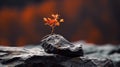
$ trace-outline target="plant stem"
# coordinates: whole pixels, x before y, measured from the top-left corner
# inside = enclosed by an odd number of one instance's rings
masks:
[[[52,26],[51,29],[52,27],[51,34],[55,33],[54,32],[54,28],[56,27]]]

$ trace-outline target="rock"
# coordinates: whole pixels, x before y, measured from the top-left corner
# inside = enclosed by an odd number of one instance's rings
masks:
[[[48,35],[44,37],[41,41],[41,44],[43,48],[44,48],[47,53],[59,54],[60,55],[70,57],[74,57],[83,56],[83,51],[81,45],[82,44],[76,45],[74,45],[67,40],[62,36],[57,34],[51,34],[53,35]]]
[[[60,55],[56,54],[49,54],[44,51],[44,49],[43,49],[39,46],[34,46],[33,48],[15,47],[2,47],[1,45],[0,49],[1,53],[0,51],[0,66],[5,67],[99,67],[97,66],[106,67],[114,67],[112,61],[108,59],[91,58],[83,57],[75,57],[73,58]]]
[[[113,52],[106,51],[106,48],[102,48],[95,46],[90,46],[90,44],[88,48],[88,45],[83,45],[83,49],[82,48],[80,44],[82,43],[78,43],[76,44],[71,43],[65,39],[65,38],[60,35],[56,34],[52,34],[47,36],[42,39],[40,45],[36,46],[17,47],[10,47],[0,46],[0,67],[115,67],[113,66],[118,67],[119,64],[114,62],[112,58],[108,59],[106,56],[102,56],[101,57],[102,53],[108,56],[109,55],[114,54],[113,57],[114,59],[119,56]],[[85,55],[83,55],[83,51],[84,49],[85,53]],[[111,49],[110,51],[112,51]],[[98,54],[97,52],[98,50]]]
[[[94,44],[89,44],[82,41],[80,41],[72,43],[75,45],[82,44],[80,43],[84,44],[82,47],[84,52],[84,56],[86,56],[90,58],[101,58],[101,59],[105,57],[106,58],[108,58],[112,60],[114,64],[115,67],[120,67],[120,45],[109,44],[105,44],[101,46]]]

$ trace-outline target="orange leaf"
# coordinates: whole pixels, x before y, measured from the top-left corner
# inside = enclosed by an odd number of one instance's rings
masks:
[[[60,22],[64,22],[64,19],[60,19]]]
[[[56,22],[55,25],[58,26],[61,24],[58,22]]]

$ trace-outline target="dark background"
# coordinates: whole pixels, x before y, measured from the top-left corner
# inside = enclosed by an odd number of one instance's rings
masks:
[[[57,13],[61,15],[61,18],[64,18],[65,22],[63,23],[58,27],[56,27],[55,32],[62,35],[70,41],[74,42],[75,41],[83,40],[89,43],[103,44],[107,44],[108,43],[117,45],[120,44],[120,0],[0,0],[0,45],[13,46],[21,46],[29,44],[39,44],[40,41],[42,37],[50,33],[50,28],[49,26],[45,26],[43,22],[43,17],[47,17],[53,14]]]

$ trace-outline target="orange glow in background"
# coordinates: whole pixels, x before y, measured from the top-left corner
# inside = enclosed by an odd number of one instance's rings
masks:
[[[49,27],[44,25],[43,17],[48,17],[52,14],[56,14],[56,13],[60,14],[61,18],[63,18],[65,22],[60,26],[55,29],[55,33],[61,34],[62,35],[66,38],[71,41],[74,41],[83,40],[89,43],[103,44],[108,43],[116,44],[120,44],[120,22],[119,18],[120,14],[120,10],[117,8],[120,8],[120,2],[118,2],[119,0],[114,1],[106,0],[34,0],[39,2],[35,2],[31,0],[30,1],[18,0],[21,3],[17,2],[14,0],[10,1],[10,4],[6,3],[8,1],[3,1],[1,0],[0,7],[0,45],[13,46],[21,46],[31,44],[39,44],[42,37],[50,33],[50,29]],[[19,4],[16,5],[16,3],[19,3]]]

